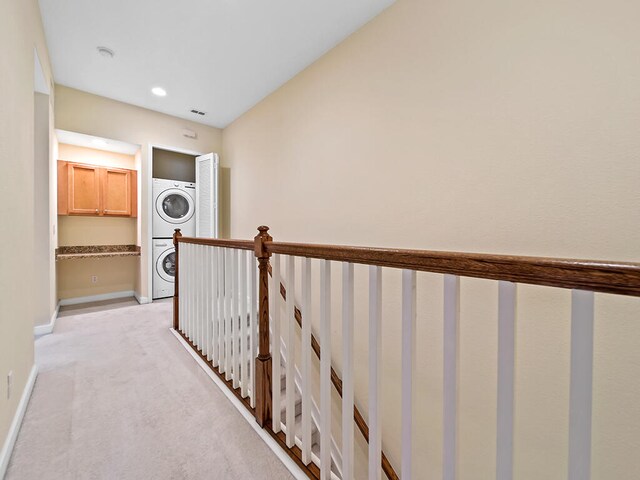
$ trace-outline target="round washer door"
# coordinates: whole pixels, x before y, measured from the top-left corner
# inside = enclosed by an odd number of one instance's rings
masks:
[[[176,268],[175,259],[175,248],[172,247],[162,252],[162,253],[158,258],[156,262],[156,270],[159,276],[163,279],[168,282],[175,282],[175,272]]]
[[[190,195],[184,191],[176,188],[166,190],[159,195],[156,200],[156,210],[160,217],[166,221],[173,224],[181,224],[189,220],[193,215],[195,211],[194,201]]]

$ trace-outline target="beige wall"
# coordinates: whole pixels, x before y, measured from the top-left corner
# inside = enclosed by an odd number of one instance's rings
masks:
[[[53,196],[50,191],[50,134],[52,125],[50,121],[50,96],[42,93],[35,93],[34,104],[34,168],[33,185],[34,199],[33,203],[34,227],[34,250],[33,254],[34,274],[33,294],[34,314],[34,325],[40,325],[49,323],[52,315],[50,292],[52,275],[50,270],[52,266],[50,262],[51,245],[49,241],[50,217],[50,201]]]
[[[640,5],[636,2],[509,2],[435,1],[401,0],[225,129],[223,165],[230,169],[231,237],[252,238],[258,225],[268,224],[278,240],[639,261],[640,256],[640,137],[637,130],[640,111],[640,31],[637,27]],[[519,290],[516,385],[515,476],[520,479],[565,478],[567,465],[569,292],[522,286]],[[598,296],[594,372],[593,479],[630,478],[640,469],[640,459],[635,453],[640,437],[640,348],[640,300]],[[459,479],[495,478],[496,340],[496,285],[492,281],[462,280],[459,388]],[[414,467],[430,478],[441,476],[442,287],[438,276],[419,277],[418,373],[419,409]],[[395,465],[399,467],[399,274],[391,272],[385,276],[384,321],[384,444]],[[366,271],[358,272],[357,398],[366,408]],[[333,347],[340,351],[339,314],[336,310]]]
[[[0,433],[0,444],[4,444],[7,433],[34,362],[33,353],[33,333],[35,309],[32,299],[34,280],[34,125],[34,46],[37,50],[48,83],[52,78],[37,0],[1,1],[0,26],[0,162],[3,169],[3,178],[0,184],[0,198],[12,200],[0,207],[0,220],[2,227],[0,246],[3,254],[0,260],[2,272],[0,276]],[[10,370],[14,373],[13,392],[11,398],[7,399],[7,374]],[[48,241],[46,235],[41,241]]]
[[[116,292],[131,292],[135,289],[136,273],[139,268],[139,257],[123,257],[119,258],[108,257],[103,258],[68,260],[57,261],[58,287],[58,295],[61,300],[66,299],[106,294]],[[93,275],[97,276],[97,282],[92,284],[91,279]]]
[[[92,245],[127,245],[136,244],[137,239],[136,230],[136,219],[134,218],[65,216],[59,216],[59,246]]]
[[[122,168],[136,170],[135,156],[113,152],[106,151],[90,148],[60,143],[58,147],[58,160],[62,160],[108,167]]]
[[[57,262],[58,299],[63,299],[134,290],[140,262],[138,257],[122,259],[107,258],[95,259],[62,260]],[[111,245],[126,245],[137,244],[137,218],[116,218],[73,216],[58,216],[58,241],[60,246]],[[59,143],[58,159],[68,161],[110,167],[137,169],[135,156]],[[96,284],[91,282],[91,276],[98,276]]]
[[[205,153],[222,151],[222,134],[221,130],[123,103],[58,85],[56,89],[56,128],[114,139],[141,145],[142,149],[141,156],[141,234],[140,244],[142,249],[140,277],[138,291],[141,297],[151,299],[151,289],[150,274],[152,250],[150,242],[151,234],[151,210],[150,206],[151,184],[151,171],[149,161],[149,144]],[[197,139],[185,138],[181,132],[186,128],[196,132]]]

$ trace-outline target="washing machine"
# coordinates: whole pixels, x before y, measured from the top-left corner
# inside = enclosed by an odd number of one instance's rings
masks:
[[[175,258],[175,250],[172,239],[153,239],[153,262],[152,297],[155,299],[170,297],[174,295],[175,274],[176,267]]]
[[[183,236],[194,237],[196,229],[195,202],[195,183],[153,178],[153,199],[152,238],[172,238],[175,229],[180,228]]]

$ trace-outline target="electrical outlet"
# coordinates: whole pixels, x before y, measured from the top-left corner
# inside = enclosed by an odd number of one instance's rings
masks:
[[[9,371],[7,375],[7,399],[10,399],[12,394],[13,378],[13,371]]]
[[[96,275],[92,275],[94,276],[91,276],[91,283],[97,283],[98,281],[98,277]]]

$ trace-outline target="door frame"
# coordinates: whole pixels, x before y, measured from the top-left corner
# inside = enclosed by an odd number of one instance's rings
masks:
[[[148,303],[153,303],[153,270],[154,266],[153,257],[153,232],[152,228],[154,204],[153,197],[153,149],[156,148],[177,153],[196,156],[200,156],[206,154],[201,152],[177,147],[154,143],[147,143],[147,168],[143,180],[146,184],[147,188],[147,222],[145,231],[141,233],[146,239],[151,251],[147,261],[147,271]]]

